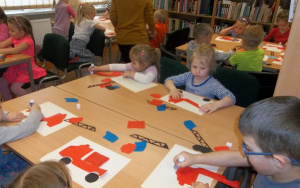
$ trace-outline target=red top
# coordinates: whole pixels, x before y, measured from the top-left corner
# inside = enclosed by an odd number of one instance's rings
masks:
[[[275,28],[274,27],[264,39],[264,41],[268,41],[267,42],[272,40],[276,43],[280,43],[279,42],[283,43],[283,44],[287,42],[289,36],[290,30],[290,29],[286,32],[282,34],[282,32],[281,34],[278,27]]]
[[[157,33],[155,38],[151,38],[153,39],[150,41],[149,40],[149,45],[153,48],[160,48],[160,46],[163,40],[167,29],[166,30],[166,25],[163,23],[156,23],[155,25],[156,31]]]

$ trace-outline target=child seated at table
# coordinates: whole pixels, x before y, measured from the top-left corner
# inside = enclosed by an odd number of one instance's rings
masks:
[[[237,19],[235,24],[232,26],[221,30],[219,34],[222,36],[229,35],[233,37],[242,38],[242,35],[247,26],[251,25],[250,24],[250,22],[247,18],[241,17]]]
[[[154,17],[156,33],[156,36],[149,41],[149,45],[153,48],[160,48],[161,43],[162,43],[166,33],[167,29],[165,22],[167,15],[167,14],[164,9],[159,9],[154,12]]]
[[[263,34],[263,30],[261,26],[259,25],[254,25],[247,27],[244,32],[242,39],[242,46],[243,50],[240,50],[227,61],[226,64],[234,66],[236,66],[237,70],[246,71],[256,71],[261,72],[262,70],[262,64],[264,56],[264,50],[258,47],[260,44],[262,40]]]
[[[280,12],[277,17],[277,23],[278,27],[272,29],[267,35],[264,39],[264,41],[279,43],[281,43],[286,46],[288,39],[290,31],[290,26],[288,22],[289,12],[290,11],[284,10]]]
[[[46,161],[32,166],[22,173],[10,184],[9,188],[30,188],[28,187],[35,188],[72,188],[72,181],[71,176],[69,170],[63,162],[50,161]]]
[[[167,78],[165,81],[165,85],[170,91],[170,97],[174,98],[175,100],[180,98],[182,93],[175,87],[185,85],[186,87],[186,91],[205,97],[213,98],[217,97],[220,100],[200,106],[199,110],[204,113],[211,113],[221,108],[233,105],[237,101],[234,95],[212,76],[212,74],[215,70],[217,65],[215,61],[215,51],[210,44],[201,44],[195,48],[191,57],[191,71],[189,72]]]
[[[290,96],[280,96],[278,97],[268,98],[257,102],[251,105],[244,110],[240,116],[238,128],[242,136],[242,145],[243,151],[221,151],[202,154],[191,154],[183,151],[174,157],[174,161],[179,168],[190,166],[196,164],[201,164],[226,167],[243,167],[252,166],[258,173],[252,186],[264,188],[270,187],[285,188],[296,188],[300,187],[300,168],[299,164],[300,158],[300,141],[299,137],[300,133],[300,99]],[[196,183],[195,187],[208,187],[208,184]],[[179,157],[184,157],[184,162],[178,164]]]
[[[193,34],[195,40],[193,40],[189,41],[187,51],[187,63],[186,65],[188,69],[190,69],[190,65],[191,63],[190,58],[192,54],[195,47],[203,43],[210,44],[213,33],[213,30],[209,24],[203,23],[199,23],[195,28]],[[221,61],[224,62],[233,55],[234,55],[234,52],[231,50],[227,51],[229,52],[225,52],[215,51],[216,60],[217,62]]]
[[[141,83],[146,84],[153,82],[157,82],[159,81],[160,59],[161,54],[159,49],[157,48],[151,48],[150,45],[146,44],[138,44],[140,45],[135,45],[130,51],[129,55],[131,60],[131,62],[126,64],[110,64],[101,66],[89,67],[89,71],[94,73],[98,72],[115,71],[120,71],[124,72],[123,75],[124,77],[133,79]]]
[[[0,120],[8,122],[19,122],[18,125],[0,126],[0,136],[1,134],[0,141],[0,187],[5,187],[21,172],[28,167],[28,163],[12,152],[4,154],[1,147],[2,144],[20,139],[28,136],[32,134],[36,131],[40,124],[40,122],[43,117],[40,107],[35,102],[32,106],[28,106],[30,113],[25,122],[20,122],[27,117],[21,112],[13,112],[3,111],[2,106],[0,101]]]

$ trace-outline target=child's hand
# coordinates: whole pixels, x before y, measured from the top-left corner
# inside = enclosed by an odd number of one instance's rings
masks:
[[[209,188],[209,184],[207,183],[205,184],[201,182],[196,182],[191,185],[195,188]]]
[[[169,95],[172,96],[173,99],[177,100],[181,98],[182,97],[182,93],[176,88],[175,89],[171,89]]]
[[[217,110],[218,109],[218,105],[217,107],[216,102],[210,102],[212,103],[205,104],[199,107],[199,109],[202,113],[206,113],[209,114]]]
[[[133,79],[135,75],[135,71],[124,71],[123,76],[123,77],[128,78],[132,78]]]
[[[33,110],[37,110],[41,111],[41,109],[39,105],[35,103],[31,106],[28,106],[28,108],[31,112]]]
[[[187,152],[184,151],[180,153],[175,156],[173,160],[175,164],[179,167],[177,168],[183,168],[189,166],[190,166],[196,163],[196,155],[191,154]],[[184,157],[185,160],[183,162],[179,163],[178,161],[179,157]]]
[[[12,122],[17,121],[21,121],[27,117],[27,115],[26,117],[23,113],[19,112],[9,112],[6,117],[6,121]]]

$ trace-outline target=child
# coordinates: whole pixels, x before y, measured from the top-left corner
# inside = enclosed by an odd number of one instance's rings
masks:
[[[241,17],[237,19],[236,23],[232,26],[221,30],[219,34],[222,36],[229,35],[231,35],[233,37],[241,38],[244,31],[249,24],[250,26],[250,23],[248,19],[246,18]]]
[[[46,76],[46,70],[37,66],[35,63],[34,55],[35,47],[32,29],[30,22],[28,19],[22,16],[15,16],[17,17],[12,17],[8,19],[8,26],[11,37],[4,41],[0,43],[0,53],[5,54],[20,54],[18,53],[25,54],[31,56],[31,63],[33,75],[33,79],[37,79],[41,77]],[[11,98],[10,92],[17,96],[21,96],[27,94],[27,90],[21,89],[25,82],[26,83],[30,81],[28,72],[27,63],[24,63],[16,65],[10,66],[0,79],[0,91],[5,102]],[[6,48],[13,45],[14,45],[14,48]]]
[[[72,7],[68,4],[69,2],[69,0],[59,0],[59,1],[56,5],[56,1],[54,0],[53,1],[53,7],[55,7],[55,19],[54,24],[52,30],[53,33],[58,34],[63,36],[68,40],[69,40],[69,36],[70,20],[70,16],[72,16],[74,20],[76,16],[76,14]]]
[[[43,117],[40,107],[35,103],[31,106],[27,107],[30,109],[30,114],[24,122],[21,122],[26,117],[23,113],[19,112],[11,112],[3,111],[2,107],[0,102],[0,120],[10,122],[20,122],[18,125],[12,126],[14,125],[8,126],[0,126],[0,172],[0,187],[7,185],[22,171],[28,166],[28,163],[23,160],[19,157],[13,153],[4,154],[2,151],[1,145],[5,143],[17,140],[28,136],[34,133],[37,129],[40,124],[40,122]]]
[[[210,44],[213,33],[213,30],[209,24],[203,23],[199,23],[195,28],[193,34],[195,40],[193,40],[189,41],[188,45],[187,54],[187,62],[186,66],[190,69],[190,65],[191,63],[190,58],[192,54],[195,47],[203,43]],[[224,62],[234,54],[235,53],[231,50],[227,51],[229,52],[225,52],[215,51],[216,61],[222,61]]]
[[[63,162],[50,161],[46,161],[32,166],[22,173],[10,184],[9,188],[63,188],[72,188],[72,181],[71,176],[69,170]]]
[[[2,8],[0,6],[0,42],[1,42],[9,38],[9,32],[7,24],[7,17]]]
[[[286,10],[284,10],[280,12],[277,17],[277,23],[278,27],[272,29],[269,33],[264,39],[264,41],[269,41],[277,43],[282,43],[284,46],[288,40],[289,35],[290,31],[290,26],[288,22],[289,12]]]
[[[156,33],[156,36],[149,41],[149,45],[153,48],[160,48],[161,43],[162,43],[165,36],[165,34],[167,30],[165,22],[167,16],[165,11],[161,9],[159,9],[154,12],[154,17]]]
[[[75,22],[75,27],[74,34],[70,43],[70,58],[74,60],[69,63],[73,63],[77,61],[84,62],[96,62],[97,60],[95,55],[89,50],[86,47],[95,28],[98,29],[105,31],[105,27],[101,26],[101,25],[94,22],[93,21],[94,18],[96,14],[96,10],[92,4],[88,3],[81,3],[78,7],[77,17],[76,18],[74,22]]]
[[[300,157],[300,141],[299,137],[300,133],[300,99],[290,96],[281,96],[265,99],[257,102],[247,107],[241,115],[238,126],[243,138],[242,145],[244,152],[238,151],[222,151],[203,154],[193,155],[187,152],[183,152],[174,157],[174,163],[182,156],[185,158],[185,161],[176,165],[180,168],[195,164],[202,164],[227,167],[246,166],[252,165],[258,174],[252,186],[265,188],[270,187],[287,188],[296,188],[300,187],[300,169],[299,165]]]
[[[123,76],[126,77],[131,78],[141,83],[146,84],[159,81],[160,59],[161,54],[159,49],[156,49],[152,48],[147,44],[139,44],[141,45],[136,45],[131,49],[129,54],[130,56],[131,62],[126,64],[112,64],[91,68],[93,67],[89,67],[89,71],[97,72],[110,71],[124,71]]]
[[[178,89],[174,86],[179,86],[186,85],[186,91],[197,94],[202,96],[212,98],[217,97],[221,100],[210,103],[200,106],[199,110],[204,113],[211,113],[215,111],[220,108],[225,107],[232,105],[236,102],[235,96],[220,83],[212,77],[212,73],[215,71],[216,67],[215,56],[215,52],[212,46],[208,44],[201,44],[195,48],[191,57],[191,71],[189,72],[167,78],[165,82],[165,86],[170,90],[170,96],[177,100],[182,96]]]
[[[246,71],[256,71],[261,72],[262,70],[262,64],[264,56],[264,50],[257,47],[260,45],[263,35],[263,31],[261,26],[259,25],[254,25],[246,28],[243,35],[242,40],[242,47],[245,51],[240,51],[238,52],[229,59],[230,60],[225,63],[233,66],[237,66],[237,70]]]

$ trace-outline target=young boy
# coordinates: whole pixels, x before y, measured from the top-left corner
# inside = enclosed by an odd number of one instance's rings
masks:
[[[269,33],[264,39],[264,41],[269,41],[277,43],[282,43],[284,46],[287,43],[290,31],[290,26],[288,22],[289,12],[286,10],[284,10],[280,12],[277,17],[277,23],[278,27],[272,29]]]
[[[264,56],[264,50],[258,47],[260,44],[262,40],[263,34],[263,30],[261,26],[259,25],[254,25],[246,28],[243,34],[242,41],[242,47],[245,51],[239,51],[229,59],[230,60],[225,63],[229,65],[236,66],[237,70],[246,71],[256,71],[261,72],[262,70],[262,64]]]
[[[228,167],[235,166],[248,166],[252,165],[258,174],[253,184],[253,187],[269,188],[267,187],[300,188],[300,168],[299,164],[300,158],[300,101],[298,98],[290,96],[280,96],[259,101],[246,108],[241,115],[238,126],[243,138],[242,147],[245,152],[237,151],[223,151],[204,154],[199,154],[195,155],[185,152],[179,153],[174,159],[174,163],[179,157],[183,156],[186,160],[181,163],[176,163],[179,168],[190,166],[197,163],[203,164]],[[207,183],[204,187],[208,187]]]
[[[213,30],[209,24],[203,23],[199,23],[195,28],[193,34],[195,40],[193,40],[189,41],[188,45],[187,54],[187,62],[186,66],[190,69],[191,62],[190,58],[192,54],[195,47],[203,43],[210,44],[213,33]],[[231,50],[227,52],[223,52],[215,51],[216,59],[216,61],[225,61],[229,58],[235,53]]]
[[[149,45],[153,48],[160,48],[161,43],[162,43],[165,36],[165,34],[167,30],[165,22],[167,16],[166,11],[163,10],[163,9],[159,9],[154,12],[154,17],[156,33],[156,36],[149,41]]]

